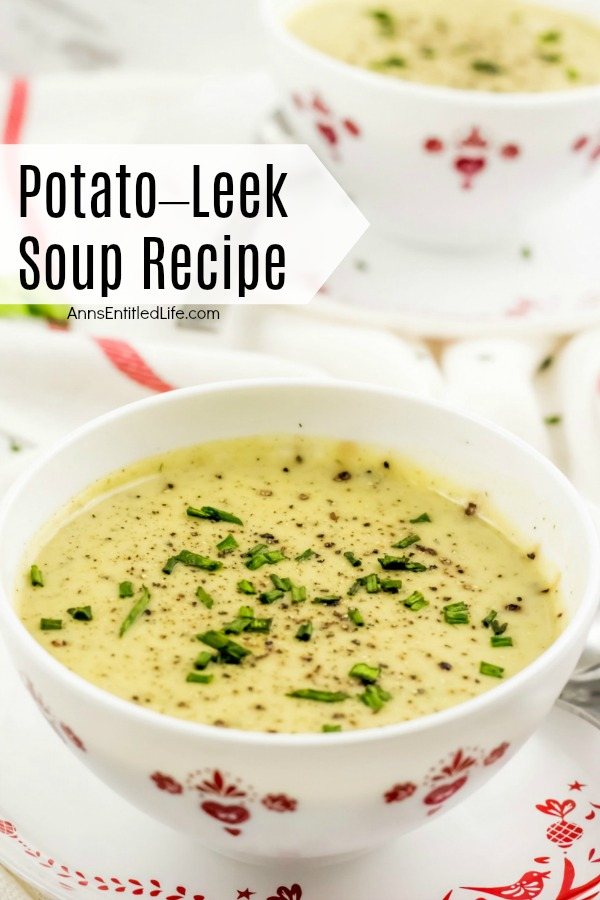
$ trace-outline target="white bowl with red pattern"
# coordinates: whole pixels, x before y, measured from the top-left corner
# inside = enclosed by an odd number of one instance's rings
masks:
[[[377,229],[416,243],[450,247],[474,247],[493,243],[508,237],[520,219],[578,187],[600,167],[600,85],[551,92],[503,94],[432,86],[401,80],[345,64],[306,45],[287,30],[286,23],[290,13],[308,0],[261,0],[267,27],[272,67],[286,117],[297,140],[310,145]],[[589,4],[573,0],[552,5],[589,12]]]
[[[0,508],[0,625],[15,666],[45,718],[84,764],[132,804],[217,851],[250,860],[335,858],[367,850],[426,823],[485,783],[525,742],[549,712],[581,653],[600,595],[600,545],[588,509],[566,478],[540,454],[503,430],[437,404],[387,390],[342,382],[273,380],[218,384],[175,391],[118,409],[81,428],[47,454],[13,488]],[[22,625],[13,606],[15,582],[20,576],[24,548],[40,528],[64,504],[98,478],[142,458],[199,442],[275,431],[372,442],[407,457],[465,487],[468,499],[475,499],[482,514],[491,508],[523,536],[524,543],[549,559],[560,575],[568,622],[555,643],[523,671],[483,695],[445,711],[402,724],[374,728],[346,733],[293,735],[256,733],[186,722],[134,705],[86,682],[50,656]]]

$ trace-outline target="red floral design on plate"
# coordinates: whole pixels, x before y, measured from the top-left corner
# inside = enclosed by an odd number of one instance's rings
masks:
[[[337,116],[318,92],[312,92],[305,95],[297,92],[292,95],[293,102],[297,109],[313,119],[313,124],[316,131],[330,151],[332,156],[336,160],[340,158],[340,147],[346,138],[355,139],[361,137],[361,130],[358,124],[350,118]]]
[[[261,802],[268,810],[281,813],[286,812],[294,812],[297,807],[297,801],[284,794],[269,794],[263,798]]]
[[[150,776],[152,780],[156,784],[157,788],[171,794],[176,795],[183,793],[184,787],[173,778],[160,772],[155,772]]]
[[[495,748],[484,758],[483,762],[484,766],[492,765],[501,759],[505,754],[509,747],[509,745],[507,742],[503,742]]]
[[[289,887],[281,886],[278,888],[276,894],[269,897],[267,900],[301,900],[302,896],[303,896],[302,889],[299,884],[295,883]]]
[[[407,799],[414,795],[417,790],[417,786],[411,782],[395,784],[391,789],[387,791],[384,795],[385,802],[389,804],[402,801]]]
[[[573,152],[578,153],[586,158],[588,162],[593,163],[600,159],[600,134],[592,134],[590,135],[582,135],[573,141],[571,147]]]
[[[575,810],[577,806],[574,800],[568,799],[561,802],[554,799],[547,799],[544,804],[539,804],[535,807],[545,814],[554,817],[558,820],[550,825],[545,833],[549,840],[565,850],[584,835],[583,828],[575,823],[567,821],[567,816]]]
[[[77,749],[83,752],[87,752],[84,742],[80,738],[69,725],[57,719],[35,688],[32,682],[28,678],[23,677],[25,685],[29,693],[47,721],[53,729],[64,742],[69,742]]]
[[[426,795],[423,800],[424,804],[430,806],[438,806],[444,803],[462,788],[467,783],[468,777],[463,776],[450,783],[440,785],[435,788]]]
[[[14,825],[10,821],[4,820],[0,820],[0,834],[2,834],[11,837],[16,837],[16,830]]]
[[[475,180],[490,164],[495,157],[505,161],[513,161],[522,155],[521,147],[513,141],[503,142],[497,142],[482,133],[480,127],[474,126],[457,139],[445,140],[438,136],[428,136],[423,141],[423,149],[427,154],[440,155],[448,151],[451,155],[451,166],[460,176],[460,185],[463,190],[469,190],[473,187]]]

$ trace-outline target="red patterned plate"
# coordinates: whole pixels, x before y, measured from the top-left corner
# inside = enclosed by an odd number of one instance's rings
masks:
[[[43,720],[6,662],[0,658],[0,861],[51,898],[135,898],[163,900],[489,900],[496,897],[517,900],[594,900],[600,896],[600,733],[590,720],[565,707],[556,707],[542,729],[490,784],[459,808],[381,851],[333,866],[314,867],[305,863],[259,868],[216,856],[184,835],[177,834],[136,811],[100,783],[73,756]]]

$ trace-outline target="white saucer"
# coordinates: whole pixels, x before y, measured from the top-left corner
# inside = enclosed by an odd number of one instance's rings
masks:
[[[600,731],[587,720],[563,708],[555,708],[543,728],[488,786],[458,809],[380,851],[340,865],[314,868],[304,863],[258,868],[216,856],[194,841],[159,824],[129,806],[87,771],[43,720],[4,657],[0,660],[0,862],[51,898],[155,898],[159,900],[428,900],[478,900],[495,896],[482,890],[473,891],[460,885],[510,885],[527,872],[549,872],[540,900],[591,900],[598,895],[591,887],[586,894],[558,893],[565,875],[575,887],[595,880],[600,891]],[[533,900],[539,876],[530,875],[524,880],[529,893],[507,893],[500,896]],[[546,812],[536,809],[536,804],[546,804]]]
[[[438,338],[462,337],[477,334],[567,334],[600,324],[600,254],[597,249],[600,232],[600,177],[583,180],[581,189],[560,206],[550,206],[525,225],[517,227],[511,241],[493,249],[461,252],[420,248],[389,240],[370,229],[344,260],[310,307],[316,312],[357,323],[393,328],[419,336]],[[263,122],[262,139],[271,143],[294,141],[281,115],[275,114]]]

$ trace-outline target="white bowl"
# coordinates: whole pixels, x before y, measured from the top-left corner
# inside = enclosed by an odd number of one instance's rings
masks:
[[[267,26],[272,67],[286,116],[297,138],[312,147],[376,228],[390,234],[419,243],[450,247],[471,247],[493,243],[510,235],[518,219],[567,194],[592,173],[600,142],[600,85],[551,92],[502,94],[431,86],[397,79],[345,64],[312,48],[291,34],[285,24],[291,12],[308,0],[262,0],[263,16]],[[576,11],[589,9],[587,5],[575,1],[551,4]]]
[[[600,595],[600,547],[588,509],[565,477],[539,453],[502,430],[434,403],[391,391],[338,383],[271,380],[206,386],[173,392],[121,408],[83,427],[51,451],[12,490],[0,509],[0,624],[15,665],[47,719],[84,763],[119,794],[150,814],[223,853],[249,859],[335,857],[366,850],[422,824],[484,783],[526,741],[549,711],[577,662]],[[203,441],[274,431],[319,435],[376,443],[406,456],[464,486],[483,512],[489,507],[513,524],[527,546],[536,545],[560,572],[569,623],[553,645],[523,671],[483,695],[445,711],[402,724],[345,733],[292,735],[255,733],[185,722],[136,706],[90,684],[56,661],[23,627],[12,604],[25,546],[49,517],[94,480],[143,457]]]

